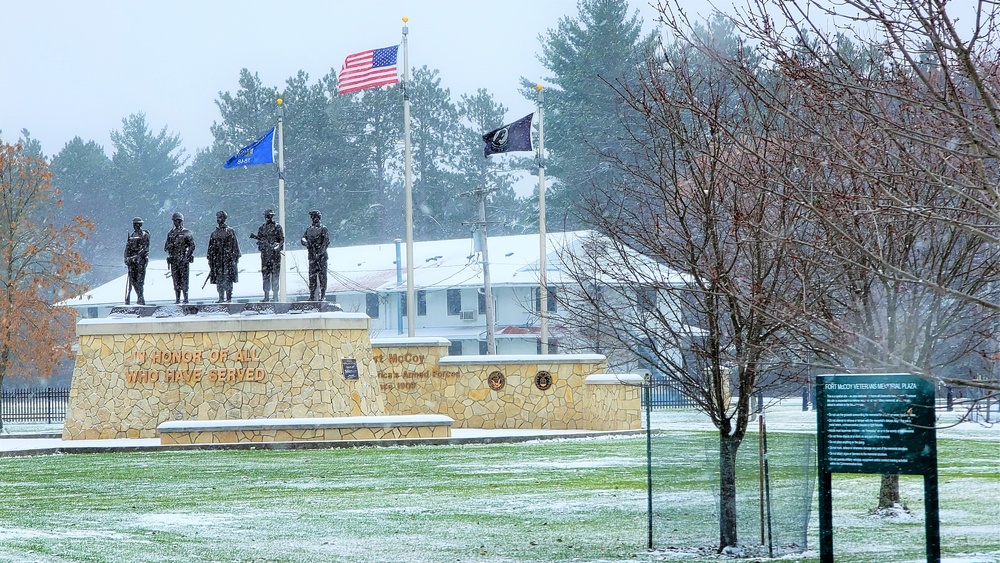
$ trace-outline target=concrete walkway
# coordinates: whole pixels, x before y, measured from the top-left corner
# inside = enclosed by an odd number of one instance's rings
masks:
[[[62,440],[59,433],[49,432],[29,434],[12,433],[0,435],[0,457],[59,454],[152,451],[170,451],[220,449],[274,449],[278,450],[378,446],[440,445],[482,443],[510,443],[539,440],[636,435],[644,434],[645,430],[609,431],[518,429],[452,429],[450,438],[394,440],[267,442],[224,444],[160,445],[160,438],[89,440]]]
[[[614,431],[516,429],[472,429],[452,428],[451,438],[414,440],[377,440],[330,442],[292,442],[186,445],[161,446],[158,438],[144,439],[82,440],[65,441],[61,439],[61,427],[51,426],[43,432],[17,434],[17,428],[13,426],[14,433],[0,434],[0,457],[65,453],[94,453],[140,451],[173,451],[199,449],[308,449],[371,446],[397,446],[487,443],[508,443],[542,440],[643,435],[646,430]],[[767,426],[769,431],[816,433],[816,411],[802,411],[800,401],[795,398],[767,404]],[[996,441],[1000,445],[1000,424],[968,419],[963,416],[968,413],[956,412],[938,412],[939,424],[938,437]],[[691,431],[713,431],[712,425],[705,415],[692,408],[653,410],[650,422],[653,429],[676,432]],[[749,424],[748,431],[754,434],[759,425],[756,420]]]

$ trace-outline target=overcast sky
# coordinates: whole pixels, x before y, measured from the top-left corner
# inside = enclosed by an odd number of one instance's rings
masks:
[[[439,70],[443,85],[451,90],[454,99],[483,87],[510,109],[508,118],[517,118],[533,110],[533,103],[521,97],[517,90],[520,77],[543,81],[548,74],[535,56],[540,52],[539,35],[555,27],[561,17],[577,15],[576,0],[410,0],[352,1],[290,0],[283,2],[256,0],[226,1],[177,0],[167,1],[115,0],[7,0],[0,10],[0,50],[4,55],[0,94],[0,128],[4,142],[14,142],[26,127],[50,158],[75,136],[99,142],[111,156],[110,130],[120,130],[124,116],[143,111],[154,133],[163,127],[180,136],[188,155],[211,144],[210,126],[221,119],[215,102],[220,91],[237,92],[240,68],[258,73],[264,85],[280,87],[300,69],[308,73],[312,84],[332,69],[338,71],[349,53],[400,43],[403,16],[409,16],[409,58],[411,68],[423,66]],[[647,0],[629,0],[645,22],[646,30],[651,29],[656,14]]]

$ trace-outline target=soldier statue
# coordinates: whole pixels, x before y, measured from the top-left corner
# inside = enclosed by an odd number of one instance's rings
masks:
[[[188,303],[190,263],[194,260],[195,241],[192,232],[183,226],[184,218],[181,213],[176,212],[171,215],[174,228],[168,232],[164,248],[167,255],[167,261],[170,269],[175,295],[175,303],[180,303],[183,293],[183,303]]]
[[[273,293],[270,299],[277,301],[279,292],[279,273],[284,241],[283,227],[274,221],[275,212],[271,209],[267,209],[263,214],[265,221],[259,228],[256,234],[251,233],[250,238],[256,240],[260,255],[264,297],[263,302],[269,302],[269,294],[273,288]]]
[[[317,210],[311,210],[309,213],[312,223],[306,230],[300,241],[302,245],[308,248],[310,301],[321,301],[325,300],[327,281],[327,265],[328,261],[327,250],[329,243],[329,235],[327,227],[321,224],[321,213]]]
[[[229,215],[224,211],[218,211],[216,215],[217,219],[217,228],[211,235],[208,245],[207,256],[209,267],[209,276],[208,281],[216,285],[219,297],[218,303],[231,303],[232,297],[233,284],[238,281],[238,261],[241,255],[237,236],[234,230],[225,223]]]
[[[133,229],[127,236],[124,252],[124,261],[128,271],[125,304],[130,304],[130,298],[133,288],[136,294],[138,305],[145,305],[143,289],[145,274],[147,266],[150,243],[150,231],[142,229],[143,220],[140,216],[132,219]]]

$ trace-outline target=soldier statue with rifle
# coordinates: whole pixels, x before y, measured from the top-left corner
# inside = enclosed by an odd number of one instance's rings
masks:
[[[271,300],[277,301],[279,290],[279,276],[284,240],[283,227],[274,221],[275,212],[271,209],[267,209],[264,213],[265,222],[259,228],[256,234],[250,233],[250,238],[256,240],[260,255],[264,297],[263,302]],[[273,294],[269,299],[269,294],[273,288]]]
[[[189,281],[190,264],[194,259],[195,242],[192,232],[183,226],[184,216],[176,211],[172,216],[174,228],[168,232],[164,248],[167,255],[167,261],[170,269],[175,295],[175,303],[181,303],[181,297],[183,293],[183,303],[188,303]]]
[[[329,243],[329,233],[327,227],[321,224],[321,212],[314,209],[309,212],[312,223],[306,230],[299,242],[308,249],[310,301],[324,301],[327,284],[327,265],[328,261],[327,250]]]
[[[140,216],[132,219],[133,229],[127,236],[124,252],[124,262],[127,267],[127,285],[125,297],[125,305],[130,304],[131,292],[135,291],[138,305],[145,305],[143,289],[146,269],[148,264],[148,258],[150,243],[150,231],[142,229],[143,220]]]

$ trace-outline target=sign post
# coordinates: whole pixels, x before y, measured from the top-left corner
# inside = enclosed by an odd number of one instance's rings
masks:
[[[940,537],[936,441],[934,408],[935,400],[933,383],[909,374],[872,374],[844,375],[818,375],[815,394],[818,419],[820,562],[833,563],[832,473],[915,474],[924,476],[926,552],[928,563],[940,562]]]

